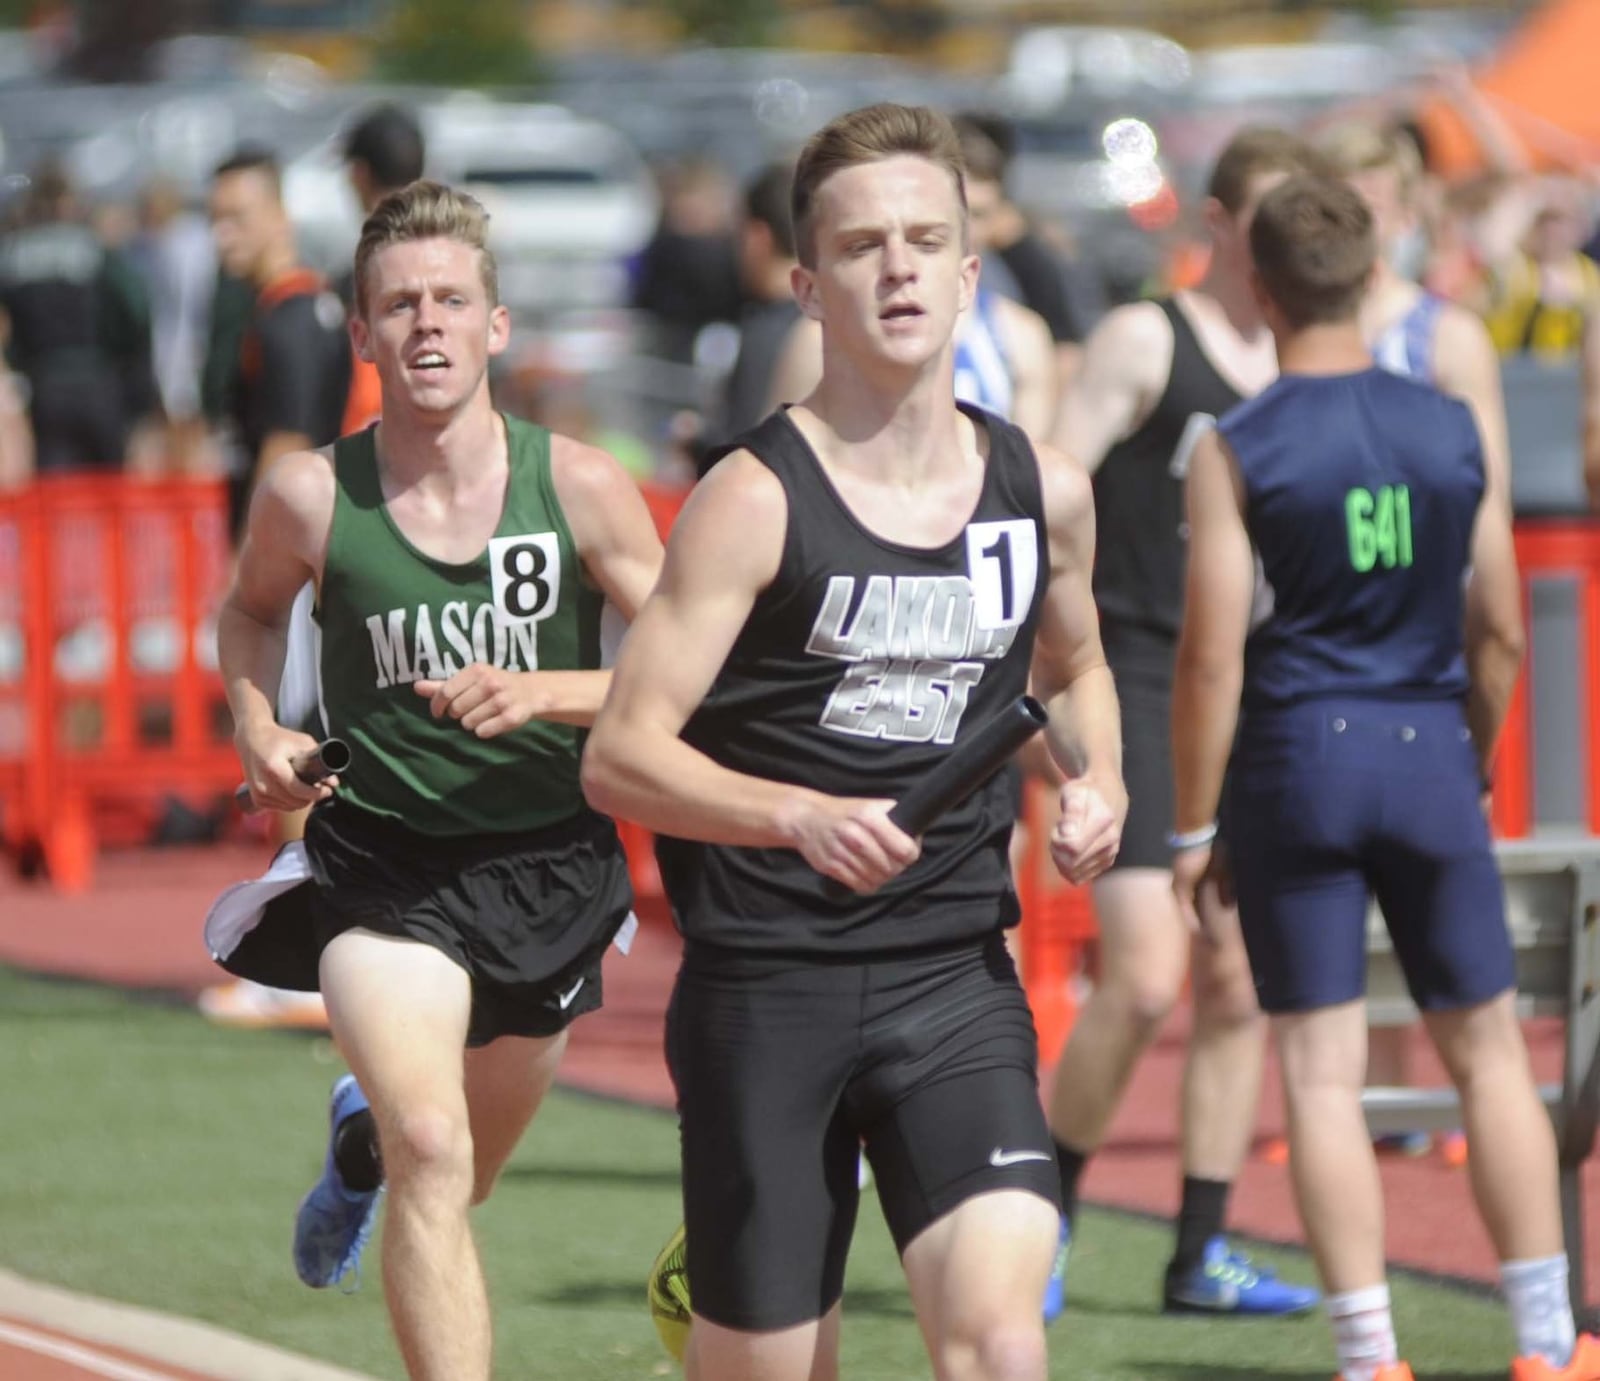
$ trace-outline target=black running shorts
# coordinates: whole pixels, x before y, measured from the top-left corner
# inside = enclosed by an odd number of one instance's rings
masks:
[[[1000,935],[933,953],[845,963],[743,955],[689,946],[668,1011],[667,1052],[680,1112],[688,1268],[694,1311],[716,1324],[747,1330],[779,1329],[819,1318],[839,1300],[859,1200],[857,1155],[864,1144],[887,1222],[901,1252],[926,1228],[975,1194],[1022,1188],[1059,1203],[1059,1179],[1038,1092],[1036,1038],[1032,1017]]]
[[[347,806],[336,799],[312,812],[307,824],[306,846],[313,874],[312,920],[319,949],[340,933],[358,927],[427,944],[448,955],[471,976],[473,997],[467,1044],[480,1047],[503,1035],[542,1037],[558,1033],[580,1015],[602,1005],[601,958],[630,911],[632,900],[626,861],[611,820],[586,811],[560,824],[531,832],[444,839],[422,835],[397,824]]]

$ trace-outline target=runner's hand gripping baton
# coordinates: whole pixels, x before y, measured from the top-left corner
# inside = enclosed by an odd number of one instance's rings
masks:
[[[334,737],[322,741],[313,749],[295,756],[291,761],[292,768],[299,780],[309,785],[313,785],[348,769],[352,759],[351,751],[344,740]],[[240,810],[252,814],[257,808],[253,802],[248,784],[241,783],[235,790],[234,799]]]
[[[1041,702],[1024,694],[955,748],[903,795],[889,813],[889,820],[910,836],[924,833],[944,812],[954,806],[1002,767],[1008,758],[1048,723],[1048,716]]]

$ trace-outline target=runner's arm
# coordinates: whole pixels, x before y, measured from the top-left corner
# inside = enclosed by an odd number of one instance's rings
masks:
[[[1058,379],[1054,346],[1047,324],[1040,315],[1006,298],[996,298],[999,325],[1013,377],[1012,421],[1031,435],[1045,435],[1053,422],[1058,402]]]
[[[1526,649],[1522,602],[1509,505],[1493,502],[1487,486],[1475,520],[1471,549],[1471,567],[1466,592],[1465,629],[1466,655],[1470,684],[1467,705],[1468,722],[1478,757],[1481,778],[1487,784],[1491,776],[1495,748]]]
[[[303,451],[287,455],[268,473],[252,498],[232,585],[218,616],[218,660],[235,728],[235,744],[257,805],[291,811],[330,794],[336,780],[313,788],[295,778],[288,759],[316,744],[308,735],[283,728],[276,721],[275,704],[284,661],[286,629],[295,598],[307,582],[319,580],[332,518],[335,487],[330,459],[322,453]]]
[[[1061,795],[1062,813],[1051,839],[1052,854],[1060,870],[1074,883],[1088,881],[1114,861],[1129,800],[1123,783],[1120,713],[1114,684],[1103,651],[1091,585],[1095,538],[1093,496],[1088,476],[1080,465],[1052,448],[1037,446],[1049,538],[1050,570],[1036,641],[1032,675],[1033,690],[1050,711],[1046,737],[1052,758],[1067,777]]]
[[[1481,319],[1474,313],[1449,303],[1441,315],[1438,346],[1439,388],[1462,399],[1472,410],[1482,441],[1487,492],[1486,498],[1505,505],[1510,505],[1510,445],[1499,356]]]
[[[1160,307],[1150,301],[1121,306],[1104,317],[1087,340],[1081,362],[1063,391],[1050,439],[1059,449],[1076,458],[1091,475],[1098,469],[1112,446],[1135,431],[1158,399],[1171,366],[1173,342],[1171,327]]]
[[[1219,434],[1213,429],[1196,444],[1185,491],[1189,539],[1184,618],[1177,653],[1171,715],[1176,832],[1186,833],[1206,828],[1216,820],[1224,774],[1236,731],[1243,680],[1243,663],[1254,585],[1254,557],[1243,514],[1243,498],[1233,460]]]

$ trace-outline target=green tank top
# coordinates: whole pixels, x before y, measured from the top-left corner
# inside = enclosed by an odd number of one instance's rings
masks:
[[[483,554],[464,565],[435,560],[416,549],[395,525],[382,499],[373,427],[342,439],[334,447],[336,498],[319,600],[321,698],[329,732],[349,742],[353,764],[342,777],[341,799],[422,832],[446,836],[521,832],[560,822],[585,808],[578,780],[582,730],[535,719],[509,734],[482,741],[452,718],[434,720],[413,682],[445,678],[476,660],[516,671],[593,669],[599,665],[602,594],[588,583],[553,487],[548,431],[506,416],[510,476],[502,517]]]

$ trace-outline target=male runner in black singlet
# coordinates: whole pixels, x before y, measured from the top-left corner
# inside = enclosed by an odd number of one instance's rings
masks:
[[[1262,127],[1237,134],[1215,163],[1204,208],[1213,250],[1204,282],[1165,301],[1129,304],[1110,313],[1092,335],[1058,416],[1055,440],[1093,472],[1097,532],[1094,591],[1124,720],[1124,770],[1132,803],[1117,863],[1093,887],[1101,956],[1094,992],[1078,1017],[1057,1067],[1048,1116],[1061,1169],[1063,1212],[1059,1257],[1044,1300],[1047,1322],[1064,1308],[1065,1271],[1081,1175],[1108,1130],[1137,1060],[1163,1026],[1191,969],[1191,943],[1170,896],[1172,797],[1168,726],[1173,658],[1183,611],[1183,479],[1194,444],[1228,408],[1265,386],[1276,374],[1272,343],[1249,289],[1248,227],[1264,190],[1316,160],[1315,153],[1291,133]],[[1175,1249],[1162,1285],[1165,1308],[1225,1314],[1288,1314],[1313,1307],[1317,1293],[1282,1281],[1232,1251],[1222,1235],[1227,1195],[1249,1149],[1265,1036],[1235,925],[1219,922],[1209,943],[1193,946],[1193,1019],[1181,1106],[1182,1198]]]
[[[696,488],[674,531],[662,580],[630,634],[584,758],[589,800],[658,830],[663,876],[686,944],[666,1036],[681,1116],[688,1261],[694,1316],[686,1363],[694,1381],[807,1381],[836,1376],[842,1274],[857,1207],[857,1149],[864,1144],[938,1375],[985,1381],[1043,1381],[1047,1360],[1039,1308],[1057,1234],[1057,1176],[1037,1092],[1035,1030],[1001,933],[1019,917],[1006,858],[1015,805],[1008,777],[992,778],[914,841],[886,818],[895,799],[1026,687],[1029,675],[1050,709],[1049,746],[1069,773],[1051,852],[1067,877],[1086,882],[1114,858],[1124,811],[1117,711],[1091,596],[1093,501],[1083,469],[1002,421],[953,399],[952,330],[974,292],[978,263],[967,247],[960,147],[947,120],[925,109],[879,105],[845,115],[814,136],[799,161],[794,190],[797,301],[822,326],[823,378],[805,401],[766,420]]]

